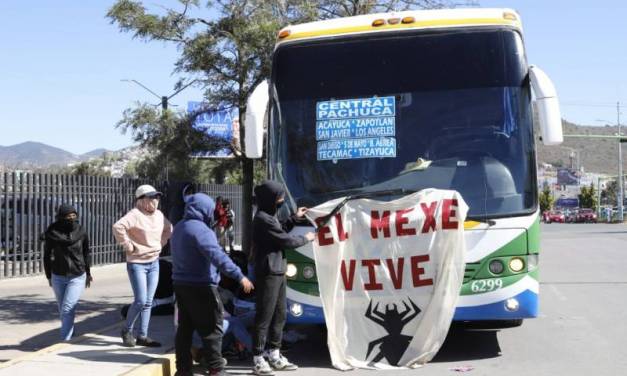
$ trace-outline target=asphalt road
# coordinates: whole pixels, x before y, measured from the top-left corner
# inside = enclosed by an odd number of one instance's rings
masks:
[[[541,313],[539,318],[525,321],[521,327],[501,330],[482,330],[467,328],[456,328],[451,331],[444,346],[434,360],[421,369],[397,372],[383,372],[387,374],[458,375],[450,368],[462,366],[472,367],[467,375],[595,375],[622,375],[627,373],[627,245],[627,226],[600,224],[542,224],[541,275]],[[331,368],[322,331],[312,329],[308,340],[289,350],[287,356],[301,366],[298,375],[330,375],[343,373]],[[229,369],[230,373],[248,373],[247,363],[240,363]],[[348,373],[352,375],[372,375],[373,371],[358,370]]]
[[[473,367],[467,375],[569,375],[627,375],[627,265],[627,225],[550,224],[542,225],[541,276],[541,314],[539,318],[527,321],[519,328],[498,330],[454,328],[436,359],[421,369],[399,372],[385,372],[382,374],[452,375],[459,374],[449,369],[461,366]],[[56,342],[58,327],[53,295],[42,276],[2,281],[0,291],[0,359],[8,359]],[[119,321],[118,306],[132,299],[124,264],[94,268],[95,285],[85,292],[77,315],[77,330],[83,334]],[[302,367],[292,375],[336,375],[345,374],[331,368],[322,328],[310,327],[307,331],[309,338],[288,351],[287,356]],[[230,361],[229,370],[230,374],[250,374],[250,361]],[[373,375],[373,371],[355,370],[346,375]]]

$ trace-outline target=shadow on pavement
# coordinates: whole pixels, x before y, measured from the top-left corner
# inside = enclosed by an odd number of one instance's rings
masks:
[[[138,364],[137,365],[146,363],[156,358],[147,354],[138,353],[138,349],[115,348],[117,349],[103,349],[79,351],[65,352],[59,353],[59,356],[68,357],[91,362],[121,363]]]
[[[498,330],[492,329],[471,329],[453,326],[449,332],[445,341],[439,352],[431,362],[445,362],[466,361],[499,357],[501,354],[501,349],[499,345],[497,336]]]
[[[47,321],[54,319],[58,319],[58,310],[56,301],[52,298],[48,298],[42,299],[40,295],[32,294],[24,294],[3,297],[0,301],[0,322],[7,324],[22,324],[37,323]],[[88,312],[97,312],[108,311],[119,308],[118,304],[107,303],[105,298],[103,302],[83,301],[79,301],[77,310],[77,314]]]
[[[14,312],[18,316],[24,315],[27,312],[39,313],[38,319],[32,318],[30,322],[34,323],[43,321],[54,320],[58,321],[58,327],[44,332],[23,340],[19,344],[4,345],[0,346],[0,351],[7,350],[16,350],[26,352],[36,351],[59,342],[59,335],[60,322],[56,308],[56,303],[47,301],[34,303],[21,301],[19,305],[27,307],[23,308],[11,307],[4,298],[0,303],[0,320],[7,322],[4,317],[11,316],[10,312]],[[95,304],[88,302],[79,302],[79,312],[92,311],[96,310],[102,312],[98,315],[83,319],[75,324],[75,338],[86,333],[92,333],[116,323],[121,322],[121,317],[119,311],[121,305],[113,304]],[[97,344],[104,346],[110,343]],[[100,341],[94,337],[93,341]],[[17,304],[14,300],[12,304]],[[41,313],[45,311],[45,315]]]
[[[305,325],[301,326],[291,326],[290,328],[298,330],[298,332],[307,336],[307,339],[288,347],[283,347],[281,351],[290,361],[296,364],[301,368],[307,368],[312,367],[319,368],[334,369],[332,365],[327,346],[326,329],[324,326],[312,325]],[[227,369],[229,374],[238,375],[250,375],[252,366],[252,358],[244,360],[234,359],[229,358]],[[290,372],[285,372],[286,375]]]

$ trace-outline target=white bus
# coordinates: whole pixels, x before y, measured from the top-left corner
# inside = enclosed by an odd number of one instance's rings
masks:
[[[556,93],[551,81],[541,70],[527,63],[520,17],[515,11],[507,9],[452,9],[375,14],[289,26],[281,30],[274,54],[271,80],[259,86],[250,98],[246,119],[246,146],[249,156],[261,155],[264,121],[268,128],[267,149],[270,177],[286,184],[288,207],[313,206],[341,196],[364,195],[387,201],[403,194],[427,188],[453,189],[461,193],[469,208],[465,231],[467,246],[465,277],[454,319],[459,321],[496,320],[515,325],[538,315],[539,216],[535,140],[540,137],[545,144],[559,144],[562,140],[561,118]],[[324,322],[317,282],[317,278],[311,245],[288,251],[288,322]],[[533,121],[538,121],[542,137],[534,135]],[[532,111],[532,92],[536,103],[536,117]]]

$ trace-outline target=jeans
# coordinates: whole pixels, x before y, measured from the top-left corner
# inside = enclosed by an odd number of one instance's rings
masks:
[[[223,306],[215,286],[192,286],[175,284],[174,288],[178,310],[178,323],[175,341],[176,365],[177,370],[188,371],[192,369],[192,358],[190,352],[194,330],[199,334],[203,344],[202,354],[209,367],[213,369],[223,369],[222,355],[221,351],[223,332]]]
[[[53,273],[51,279],[52,287],[58,304],[58,308],[61,321],[61,339],[65,341],[72,338],[74,327],[75,312],[78,301],[85,288],[86,276],[85,272],[79,276],[65,276],[57,275]]]
[[[236,339],[244,345],[249,351],[252,351],[252,338],[245,325],[242,320],[235,316],[230,316],[225,318],[223,323],[224,329],[224,334],[232,333]]]
[[[260,355],[264,352],[267,342],[270,349],[280,349],[282,341],[282,332],[287,318],[286,305],[286,279],[285,275],[259,275],[256,280],[256,308],[254,334],[253,338],[254,342],[253,355]]]
[[[130,307],[127,315],[126,328],[132,334],[134,325],[138,318],[140,319],[140,324],[138,332],[138,337],[147,337],[153,299],[159,280],[159,262],[156,260],[149,263],[127,263],[127,270],[134,296],[134,300]]]

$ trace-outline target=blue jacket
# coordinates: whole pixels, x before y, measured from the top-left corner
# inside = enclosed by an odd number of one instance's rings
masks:
[[[210,227],[213,217],[215,203],[207,194],[197,193],[186,199],[185,212],[183,218],[175,227],[170,241],[173,264],[173,273],[172,277],[175,284],[194,285],[218,285],[220,278],[220,272],[237,281],[241,280],[244,276],[241,271],[219,245],[215,233]]]

